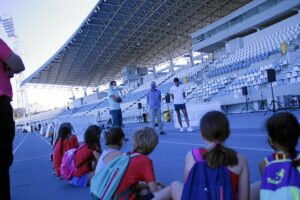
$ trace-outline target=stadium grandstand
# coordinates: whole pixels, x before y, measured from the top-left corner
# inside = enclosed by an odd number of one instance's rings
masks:
[[[199,129],[199,120],[204,113],[210,110],[221,110],[229,117],[233,134],[229,144],[238,151],[245,153],[249,163],[252,182],[259,180],[258,161],[272,151],[267,144],[265,132],[262,128],[265,118],[278,111],[289,110],[299,117],[300,95],[300,0],[295,0],[157,0],[99,0],[90,13],[77,30],[47,62],[22,82],[22,86],[41,85],[70,90],[74,88],[91,89],[93,93],[73,100],[72,105],[30,116],[30,121],[21,118],[16,121],[19,128],[30,126],[32,131],[37,130],[44,142],[49,143],[48,137],[52,135],[56,137],[59,124],[63,122],[71,122],[81,142],[85,128],[91,124],[97,124],[105,128],[111,119],[107,94],[109,82],[117,79],[119,92],[123,100],[121,107],[123,118],[124,129],[128,137],[132,136],[134,130],[141,126],[150,126],[148,116],[146,97],[152,81],[155,81],[162,94],[162,117],[167,136],[160,136],[160,146],[151,157],[156,162],[155,167],[158,177],[168,184],[177,179],[181,180],[184,164],[184,155],[197,141]],[[186,102],[194,132],[183,136],[174,127],[178,126],[172,102],[166,100],[176,76],[187,86],[185,94]],[[89,199],[88,190],[74,190],[61,184],[48,190],[63,194],[63,189],[68,191],[56,199]],[[22,198],[17,192],[24,193],[18,184],[13,183],[14,199],[47,199],[43,194],[31,194],[31,197]],[[48,176],[43,184],[48,181],[50,186],[55,184],[52,176]],[[23,137],[34,137],[18,135],[16,141],[23,141]],[[40,166],[51,170],[50,164]],[[46,189],[35,184],[42,191],[47,193]],[[20,174],[18,165],[13,171]],[[22,157],[17,157],[17,162],[22,163]],[[49,154],[52,149],[48,150],[40,150]],[[37,144],[38,148],[43,149],[42,144]],[[170,156],[169,164],[165,159]],[[174,164],[174,169],[168,168]],[[175,155],[180,156],[181,161]]]
[[[247,104],[256,111],[264,111],[272,100],[270,85],[267,74],[267,69],[274,69],[276,73],[276,80],[273,84],[276,99],[279,103],[280,108],[295,109],[299,108],[299,83],[300,79],[299,40],[300,35],[299,14],[297,8],[299,1],[270,1],[229,1],[223,4],[216,1],[201,2],[193,1],[165,1],[161,2],[143,1],[136,2],[132,1],[100,1],[94,9],[70,39],[48,61],[29,77],[23,81],[22,85],[39,84],[54,85],[69,88],[75,87],[88,88],[97,88],[95,94],[85,96],[74,100],[73,106],[67,108],[57,116],[79,116],[92,115],[102,123],[106,123],[110,117],[106,91],[99,91],[98,86],[105,84],[112,80],[119,79],[121,83],[120,92],[123,98],[122,109],[125,123],[135,123],[141,121],[141,112],[145,114],[146,101],[145,97],[151,81],[155,80],[164,95],[169,92],[174,76],[188,83],[186,94],[187,101],[192,103],[219,102],[224,112],[229,113],[240,112],[245,104],[245,97],[242,92],[243,87],[247,89]],[[162,111],[172,111],[172,107],[164,103]],[[200,10],[210,8],[205,16]],[[138,103],[142,103],[142,112],[138,107]]]

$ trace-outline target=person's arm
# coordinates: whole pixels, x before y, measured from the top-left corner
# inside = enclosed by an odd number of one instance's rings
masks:
[[[162,98],[161,91],[159,91],[159,100],[161,103]]]
[[[250,185],[249,172],[247,160],[241,155],[238,155],[239,159],[239,163],[240,161],[242,165],[242,170],[240,175],[239,176],[238,196],[238,199],[241,200],[249,200],[250,194]]]
[[[149,159],[145,160],[144,160],[141,171],[140,172],[140,177],[144,177],[140,180],[140,183],[145,182],[149,188],[149,190],[153,193],[157,191],[158,191],[158,186],[156,182],[154,171],[153,165],[151,160]],[[142,186],[144,185],[140,185],[140,187]]]
[[[78,137],[77,139],[76,135],[72,135],[71,141],[72,139],[72,145],[75,147],[73,148],[78,148],[79,146]]]
[[[99,159],[100,155],[100,153],[94,150],[93,153],[94,159],[97,160]]]
[[[183,85],[182,86],[182,93],[184,100],[186,96],[186,95],[185,91],[186,93],[186,88],[187,88],[185,84]]]
[[[14,73],[12,74],[17,74],[25,70],[25,67],[22,60],[18,55],[13,52],[3,61],[7,64],[8,70],[8,71]]]
[[[118,97],[114,95],[109,96],[115,101],[115,102],[120,103],[122,102],[121,98]]]
[[[191,151],[189,151],[186,156],[185,162],[184,177],[184,181],[186,181],[188,177],[189,173],[191,169],[195,163],[195,161]]]
[[[158,187],[157,183],[154,181],[152,182],[150,182],[148,183],[149,189],[152,193],[157,192],[159,190]]]
[[[172,100],[174,100],[174,96],[172,88],[171,88],[169,93]]]
[[[266,166],[266,162],[267,161],[263,160],[259,163],[259,169],[261,177],[262,176],[265,168]]]
[[[149,91],[147,94],[147,99],[146,97],[147,101],[147,105],[149,106]]]

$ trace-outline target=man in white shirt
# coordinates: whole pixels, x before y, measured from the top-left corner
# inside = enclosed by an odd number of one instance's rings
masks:
[[[180,114],[180,110],[183,112],[185,120],[187,124],[187,130],[188,132],[192,132],[193,130],[189,123],[189,120],[187,111],[185,103],[185,97],[184,95],[185,91],[185,87],[184,85],[180,85],[179,79],[178,78],[174,78],[174,83],[175,85],[171,87],[170,92],[171,98],[173,99],[174,107],[175,110],[177,114],[178,122],[180,126],[181,127],[179,131],[183,133],[184,129],[182,125],[182,122]]]

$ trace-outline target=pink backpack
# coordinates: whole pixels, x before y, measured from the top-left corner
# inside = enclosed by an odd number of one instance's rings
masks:
[[[67,180],[71,179],[77,168],[81,167],[79,166],[76,167],[74,159],[75,157],[76,152],[86,144],[82,145],[76,149],[76,148],[69,149],[69,150],[65,152],[63,156],[62,161],[60,168],[60,172],[62,177]],[[85,163],[84,161],[81,165]]]

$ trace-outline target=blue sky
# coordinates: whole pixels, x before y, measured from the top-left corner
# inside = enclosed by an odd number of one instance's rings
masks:
[[[0,0],[0,17],[7,14],[13,17],[15,32],[20,42],[22,55],[21,56],[26,66],[26,71],[23,73],[26,78],[41,66],[65,43],[76,30],[92,9],[96,4],[98,0]],[[43,88],[41,89],[31,87],[27,88],[28,96],[28,100],[30,104],[39,104],[45,107],[51,108],[65,105],[68,101],[68,99],[72,94],[65,91],[51,90]],[[12,44],[6,36],[0,24],[0,37],[7,41],[12,48]],[[16,102],[13,102],[14,107],[16,107]]]

